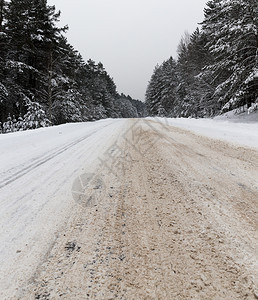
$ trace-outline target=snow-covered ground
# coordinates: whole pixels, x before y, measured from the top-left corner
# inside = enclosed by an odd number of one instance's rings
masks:
[[[17,289],[22,286],[35,273],[37,265],[41,262],[54,241],[56,237],[56,233],[60,232],[60,226],[69,216],[69,212],[75,204],[71,195],[72,185],[75,179],[82,174],[94,171],[102,155],[119,137],[127,121],[123,120],[103,120],[98,122],[69,124],[23,132],[0,135],[0,263],[0,299],[10,299]]]
[[[242,108],[240,109],[236,109],[223,114],[215,117],[214,120],[226,120],[237,123],[258,123],[258,112],[257,110],[249,114],[247,108]]]
[[[75,204],[71,195],[72,186],[75,179],[82,174],[94,172],[100,161],[99,160],[108,148],[114,145],[124,131],[128,129],[130,123],[125,119],[109,119],[95,122],[67,124],[29,131],[0,135],[0,266],[0,299],[8,299],[35,273],[37,265],[44,260],[44,256],[55,241],[56,234],[60,232],[61,226],[69,216],[69,212]],[[225,119],[161,119],[171,125],[187,129],[199,134],[236,143],[240,145],[258,148],[258,122],[233,122]]]
[[[247,113],[240,114],[236,114],[232,111],[221,116],[216,117],[213,119],[175,118],[168,118],[165,122],[170,125],[180,127],[208,137],[222,140],[227,141],[233,143],[237,145],[241,145],[250,147],[254,148],[258,148],[258,111],[248,115]]]

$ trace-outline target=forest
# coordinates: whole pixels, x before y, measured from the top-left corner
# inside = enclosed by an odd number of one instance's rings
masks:
[[[141,102],[123,94],[118,93],[114,81],[105,69],[101,62],[97,63],[90,59],[86,63],[80,54],[69,43],[64,35],[68,27],[60,28],[56,25],[60,17],[60,11],[56,11],[55,7],[47,5],[47,0],[14,0],[8,1],[0,0],[0,132],[5,133],[70,122],[90,121],[105,118],[142,117],[146,115],[145,105]]]
[[[46,0],[0,0],[0,133],[5,133],[71,122],[93,121],[105,118],[124,118],[153,116],[168,117],[212,117],[230,110],[245,107],[258,110],[258,39],[257,26],[258,5],[256,0],[214,0],[208,1],[204,10],[204,19],[192,34],[185,32],[178,46],[178,58],[171,57],[155,68],[147,86],[145,103],[118,92],[114,80],[107,72],[101,62],[97,63],[91,59],[86,62],[68,41],[65,34],[69,27],[58,28],[57,23],[60,18],[60,11],[56,11],[55,6],[49,6]]]
[[[178,59],[171,57],[160,65],[156,65],[146,91],[146,105],[151,116],[172,117],[211,117],[235,109],[246,107],[253,110],[258,109],[258,22],[258,4],[257,0],[213,0],[207,2],[204,12],[204,20],[192,34],[185,33],[178,46]]]

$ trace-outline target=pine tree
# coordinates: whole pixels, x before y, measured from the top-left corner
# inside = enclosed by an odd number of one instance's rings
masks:
[[[67,41],[67,39],[63,37],[60,37],[59,44],[53,57],[51,57],[51,67],[49,67],[47,83],[47,89],[43,90],[43,97],[49,109],[49,118],[54,122],[60,123],[62,119],[66,122],[68,121],[67,116],[65,118],[64,110],[61,106],[67,106],[67,99],[69,99],[69,103],[74,102],[72,101],[78,102],[78,97],[71,96],[71,91],[73,91],[72,94],[81,94],[84,87],[84,77],[85,79],[84,71],[85,65],[81,57]],[[81,95],[82,99],[87,99],[86,95]],[[74,103],[74,107],[78,107],[78,103]],[[57,112],[59,107],[63,112]],[[79,118],[75,116],[71,121]],[[75,115],[78,115],[78,112],[75,112]]]
[[[55,8],[47,5],[47,1],[43,0],[26,0],[16,1],[12,0],[8,6],[7,15],[6,30],[9,40],[9,47],[7,55],[7,60],[6,64],[9,77],[9,89],[10,91],[8,101],[10,106],[14,106],[14,104],[18,104],[19,108],[18,112],[24,112],[25,108],[25,104],[24,99],[27,97],[31,98],[36,97],[40,103],[46,103],[43,92],[48,90],[48,80],[51,62],[50,62],[52,53],[56,50],[60,33],[64,29],[60,29],[55,26],[55,22],[58,20],[60,13],[55,13]]]
[[[6,10],[7,4],[5,0],[0,0],[0,34],[4,32],[4,24],[6,20],[5,14],[6,16]]]
[[[59,28],[55,25],[60,16],[60,12],[56,12],[54,6],[47,6],[47,0],[12,0],[8,1],[0,0],[0,120],[6,123],[8,114],[16,116],[24,116],[24,120],[19,117],[17,124],[17,130],[21,130],[21,124],[25,124],[25,128],[35,128],[40,125],[41,120],[36,120],[32,110],[36,110],[53,124],[58,124],[66,122],[84,121],[110,117],[120,117],[125,114],[125,105],[129,109],[128,114],[133,116],[135,109],[131,102],[120,100],[114,81],[106,71],[102,63],[96,64],[92,59],[85,63],[82,57],[68,42],[62,34],[67,28]]]
[[[216,0],[208,2],[205,12],[205,19],[202,25],[203,30],[209,38],[207,45],[214,57],[214,63],[206,68],[205,72],[213,79],[211,83],[215,88],[214,96],[220,104],[223,110],[231,109],[242,105],[246,103],[249,107],[253,99],[255,99],[258,87],[255,77],[257,66],[257,50],[258,46],[257,25],[257,1],[253,0],[237,0],[231,1],[227,0]]]
[[[0,0],[0,120],[5,120],[8,115],[8,113],[6,109],[8,94],[8,89],[6,79],[6,75],[4,71],[6,60],[6,55],[8,47],[8,38],[6,33],[5,32],[4,25],[6,21],[6,9],[7,5],[5,0]]]

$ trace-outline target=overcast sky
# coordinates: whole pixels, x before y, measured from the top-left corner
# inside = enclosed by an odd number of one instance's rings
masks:
[[[81,54],[86,62],[90,57],[97,62],[101,61],[107,71],[116,83],[118,92],[128,94],[137,99],[144,100],[145,91],[153,71],[155,65],[162,62],[172,56],[176,59],[176,49],[181,37],[185,31],[192,33],[203,19],[203,10],[208,0],[76,0],[72,1],[68,0],[47,0],[50,5],[55,5],[57,10],[62,10],[60,25],[69,25],[69,30],[67,34],[68,40]]]

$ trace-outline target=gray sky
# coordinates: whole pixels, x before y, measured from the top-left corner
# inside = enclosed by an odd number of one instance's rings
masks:
[[[69,43],[73,45],[81,54],[86,62],[90,57],[97,62],[101,61],[107,71],[116,83],[118,92],[128,94],[137,99],[144,100],[145,91],[153,71],[155,65],[162,62],[172,56],[176,59],[176,49],[181,37],[187,29],[191,34],[203,19],[203,11],[205,4],[208,0],[76,0],[72,1],[66,0],[47,0],[50,5],[55,5],[57,10],[62,10],[60,25],[69,24],[69,30],[67,34]]]

